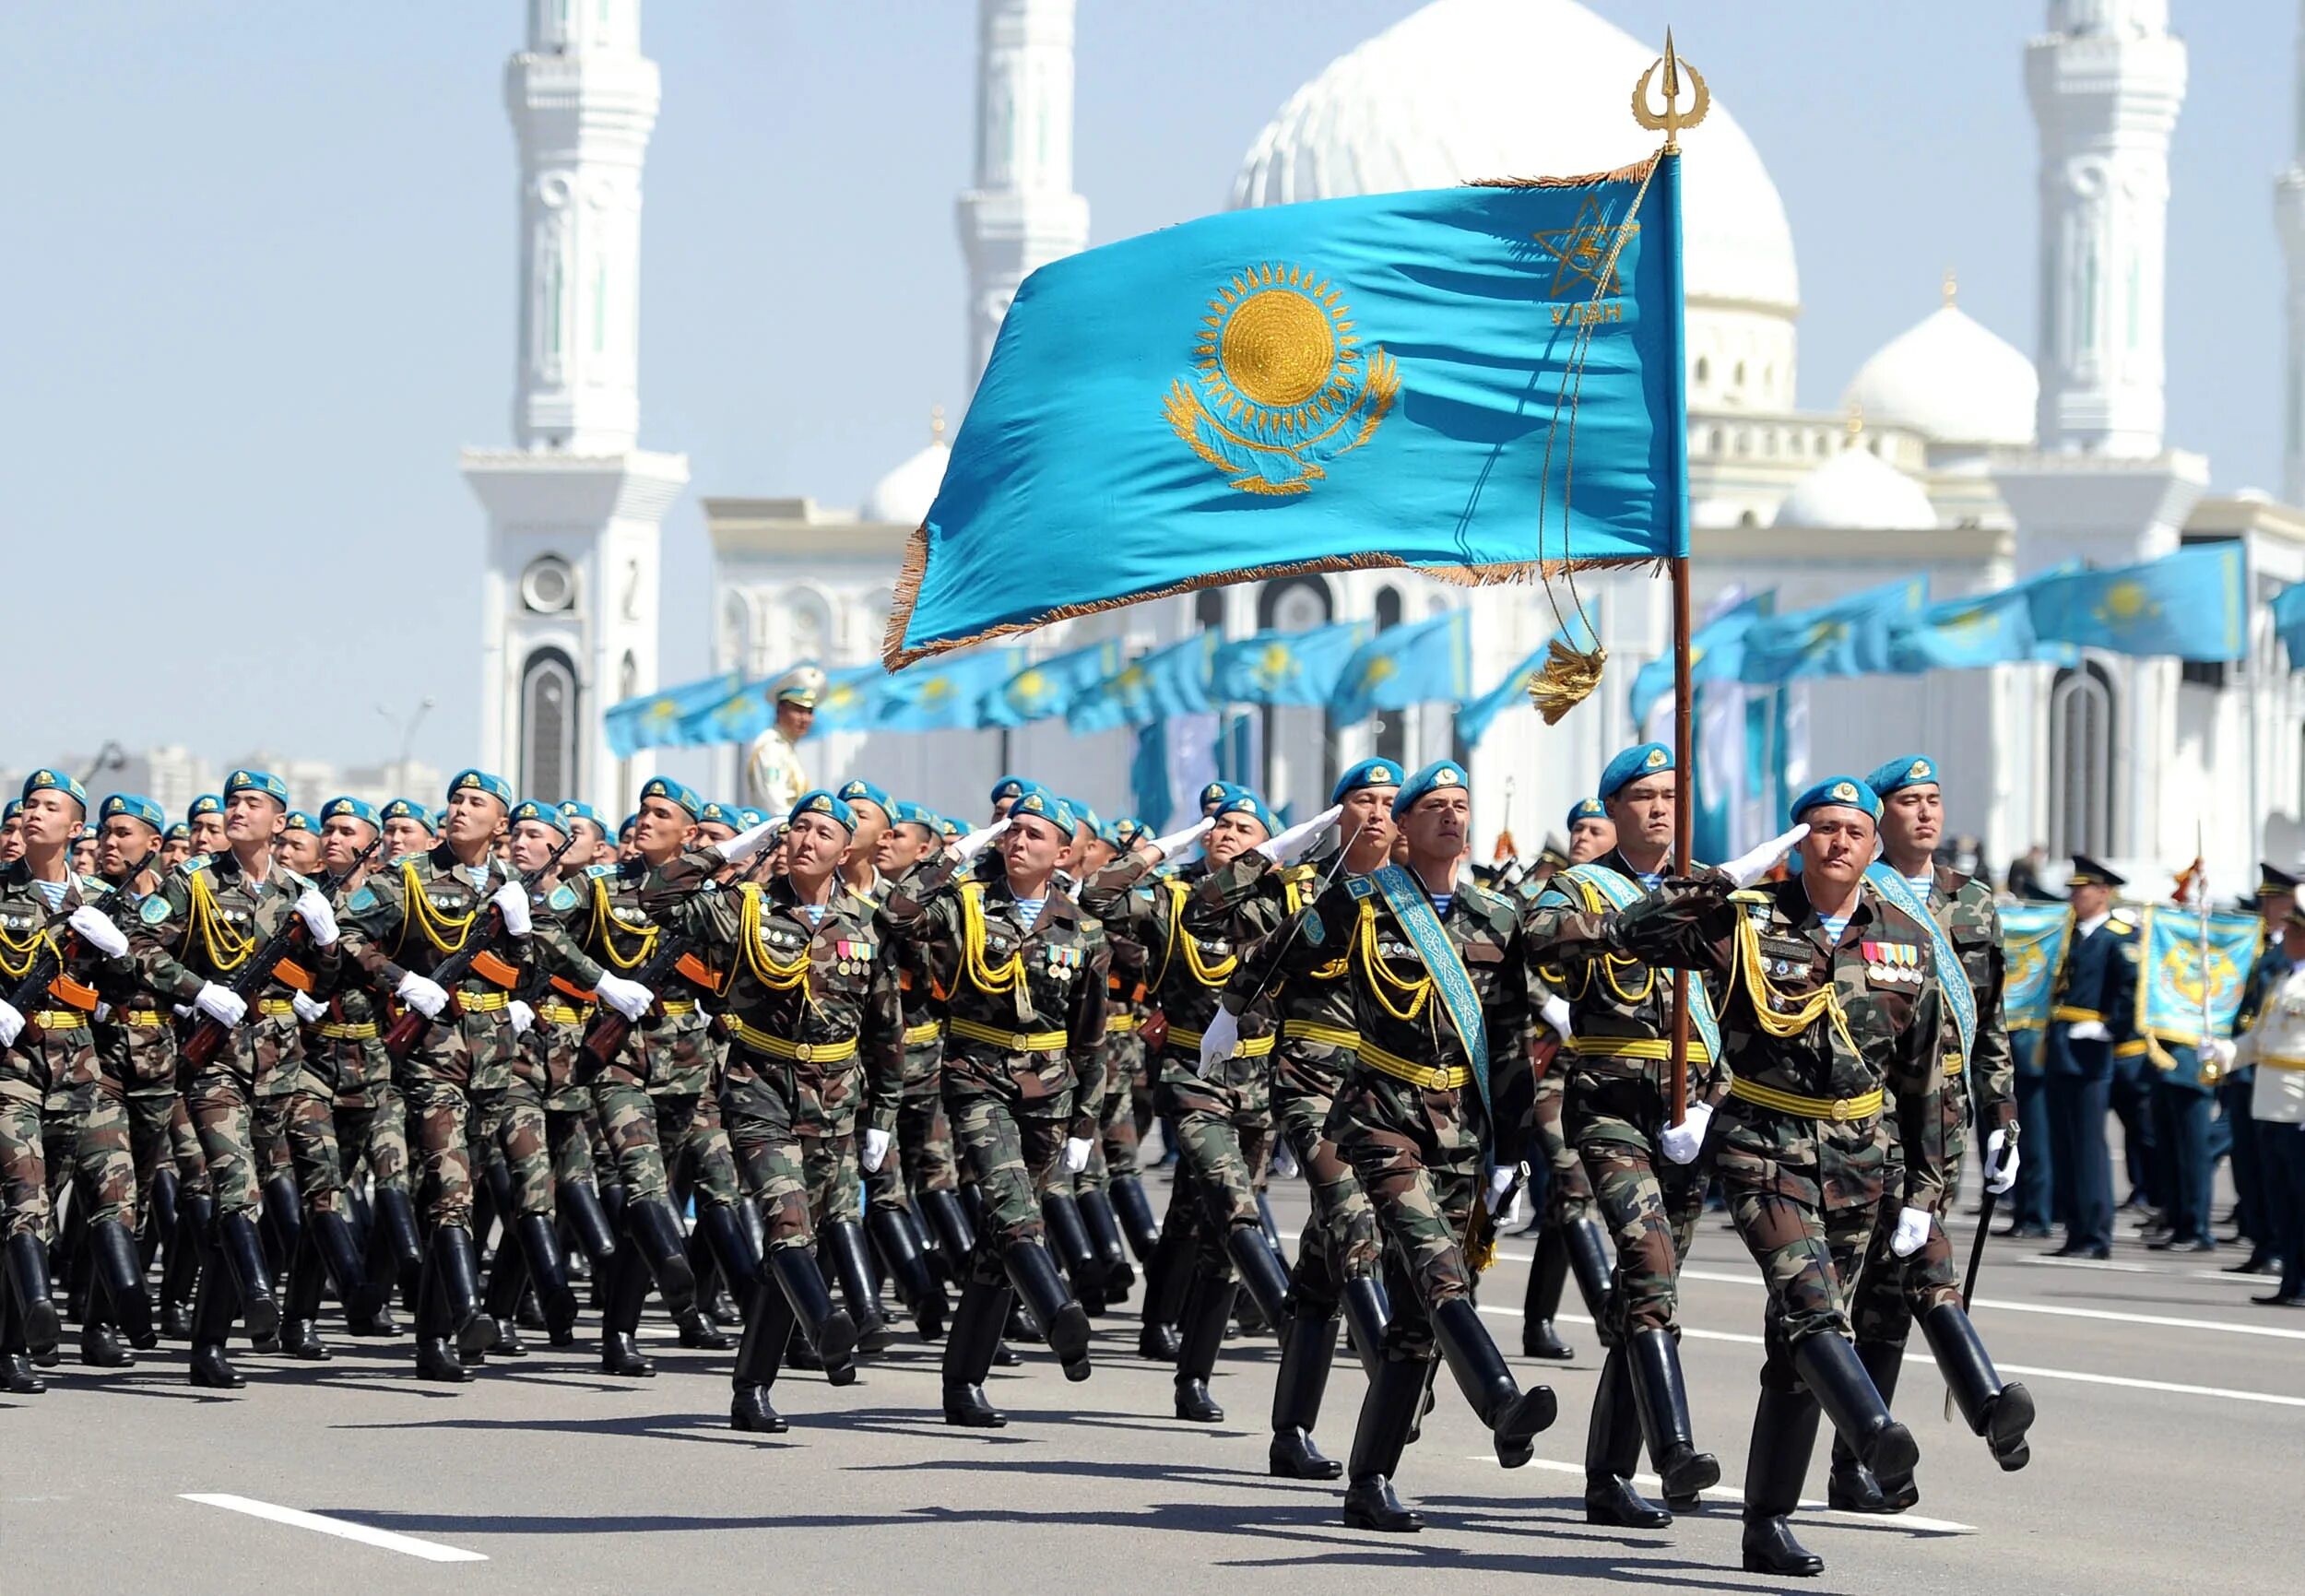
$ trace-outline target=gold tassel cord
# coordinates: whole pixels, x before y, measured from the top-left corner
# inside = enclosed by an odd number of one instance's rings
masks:
[[[1608,655],[1605,648],[1598,646],[1589,653],[1572,647],[1557,637],[1549,644],[1547,662],[1533,674],[1527,691],[1547,727],[1557,724],[1567,712],[1593,693],[1600,686]]]

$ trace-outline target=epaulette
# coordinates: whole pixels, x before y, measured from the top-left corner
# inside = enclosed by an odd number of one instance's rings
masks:
[[[420,850],[415,852],[397,855],[387,863],[386,869],[396,869],[411,861],[424,858],[430,850]]]
[[[617,862],[595,864],[586,868],[584,873],[587,879],[599,879],[616,874],[620,868]]]
[[[1770,894],[1756,888],[1747,888],[1734,891],[1729,895],[1732,902],[1769,904],[1771,900]]]
[[[314,889],[315,883],[309,878],[284,867],[283,871],[300,891]]]
[[[1374,881],[1368,876],[1353,876],[1348,878],[1345,884],[1350,894],[1355,900],[1365,899],[1375,894],[1377,889]]]
[[[176,867],[176,874],[189,875],[208,868],[211,861],[211,856],[204,854],[188,857]]]
[[[77,875],[76,881],[82,896],[107,896],[118,890],[111,883],[95,875]]]
[[[2108,920],[2106,928],[2117,936],[2123,938],[2133,937],[2138,934],[2138,928],[2134,922],[2116,916],[2110,916]]]
[[[1469,879],[1459,884],[1459,893],[1486,905],[1509,910],[1511,906],[1495,887],[1477,880]]]

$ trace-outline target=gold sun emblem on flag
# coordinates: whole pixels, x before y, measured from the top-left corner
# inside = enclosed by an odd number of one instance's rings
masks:
[[[1210,301],[1194,345],[1195,378],[1175,380],[1164,400],[1164,415],[1178,437],[1238,491],[1267,495],[1301,494],[1327,475],[1328,463],[1369,441],[1399,396],[1397,363],[1378,346],[1362,347],[1350,310],[1332,283],[1303,266],[1267,263],[1242,270]]]

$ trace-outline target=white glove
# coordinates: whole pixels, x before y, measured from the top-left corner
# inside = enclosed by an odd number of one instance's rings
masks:
[[[1070,1175],[1078,1175],[1086,1169],[1094,1145],[1091,1139],[1068,1137],[1060,1155],[1062,1171]]]
[[[1198,1074],[1205,1076],[1231,1057],[1236,1049],[1239,1036],[1238,1018],[1220,1004],[1203,1034],[1200,1044]]]
[[[1810,833],[1810,827],[1804,822],[1765,843],[1752,851],[1720,867],[1738,889],[1749,887],[1763,878]]]
[[[1682,1123],[1665,1128],[1660,1139],[1665,1157],[1673,1164],[1685,1165],[1695,1161],[1701,1151],[1713,1111],[1710,1106],[1703,1104],[1690,1104]]]
[[[628,1022],[637,1022],[645,1014],[654,1000],[654,993],[644,985],[605,971],[595,985],[598,997]]]
[[[1191,846],[1214,825],[1213,818],[1204,818],[1193,825],[1176,833],[1152,840],[1152,845],[1159,852],[1164,862],[1173,859]]]
[[[84,905],[72,911],[67,923],[79,939],[100,954],[112,958],[124,957],[128,950],[127,939],[109,916],[93,905]]]
[[[2101,1021],[2091,1020],[2071,1023],[2068,1032],[2068,1040],[2110,1041],[2110,1032]]]
[[[491,902],[498,911],[506,933],[516,938],[530,935],[533,928],[527,891],[520,882],[506,882],[491,895]]]
[[[1890,1245],[1892,1252],[1900,1259],[1911,1257],[1926,1244],[1931,1232],[1932,1215],[1926,1211],[1906,1205],[1901,1210]]]
[[[1543,1019],[1565,1043],[1573,1037],[1571,1008],[1566,999],[1555,994],[1548,996],[1541,1006],[1540,1012]]]
[[[194,999],[194,1009],[228,1028],[236,1027],[241,1023],[246,1013],[246,1001],[226,987],[213,982],[205,983]]]
[[[963,861],[972,858],[1010,829],[1011,822],[1004,819],[991,825],[969,832],[951,845],[951,851],[956,858]]]
[[[861,1159],[863,1168],[869,1173],[878,1172],[887,1158],[892,1141],[892,1132],[883,1129],[869,1128],[863,1131]]]
[[[12,1046],[25,1026],[25,1016],[4,999],[0,999],[0,1047]]]
[[[514,1036],[525,1035],[534,1026],[536,1015],[533,1008],[523,1000],[514,999],[507,1003],[507,1013]]]
[[[1497,1212],[1519,1177],[1519,1170],[1510,1166],[1498,1166],[1490,1172],[1483,1200],[1487,1211],[1493,1215]]]
[[[2237,1045],[2228,1039],[2210,1038],[2203,1043],[2198,1050],[2204,1062],[2211,1066],[2219,1072],[2229,1070],[2238,1054]]]
[[[1289,828],[1258,846],[1256,851],[1277,863],[1284,865],[1294,862],[1310,850],[1318,837],[1342,816],[1342,805],[1334,805],[1308,821]]]
[[[93,1013],[94,1022],[100,1023],[107,1022],[112,1018],[113,1011],[112,1005],[108,1002],[100,999]]]
[[[319,1024],[327,1013],[325,1006],[316,1001],[301,991],[293,991],[290,998],[291,1007],[300,1022],[308,1025]]]
[[[332,945],[338,940],[338,929],[333,908],[316,889],[307,888],[299,895],[294,906],[296,914],[304,921],[314,947],[325,948]]]
[[[1299,1173],[1299,1165],[1292,1148],[1284,1139],[1276,1142],[1271,1162],[1271,1173],[1274,1177],[1285,1180],[1294,1177]]]
[[[1986,1143],[1983,1174],[1986,1189],[1996,1194],[2004,1194],[2013,1188],[2021,1161],[2019,1149],[2010,1147],[2004,1153],[2007,1138],[2005,1129],[1995,1129],[1989,1134]]]
[[[716,845],[719,855],[727,864],[739,864],[747,861],[772,845],[786,823],[783,820],[772,819],[740,832]]]
[[[447,1004],[448,995],[445,989],[429,978],[412,972],[405,973],[396,987],[396,995],[406,1003],[430,1020],[437,1018]]]

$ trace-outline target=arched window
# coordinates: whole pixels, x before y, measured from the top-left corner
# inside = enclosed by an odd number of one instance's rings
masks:
[[[1375,724],[1377,755],[1397,762],[1404,762],[1407,757],[1407,727],[1404,711],[1380,711]],[[1377,631],[1382,632],[1401,623],[1402,612],[1402,601],[1399,589],[1389,586],[1378,588],[1374,606]]]
[[[2110,678],[2102,667],[2093,661],[2057,672],[2050,697],[2049,774],[2051,786],[2049,853],[2055,857],[2079,853],[2100,855],[2110,852],[2113,833],[2113,730],[2116,699]]]
[[[1194,598],[1195,621],[1199,630],[1223,636],[1225,621],[1225,603],[1222,589],[1207,588],[1198,592]]]
[[[577,797],[580,775],[576,735],[579,719],[578,684],[573,662],[561,650],[547,647],[533,652],[524,665],[520,694],[519,793],[550,798]]]
[[[1266,705],[1262,712],[1263,756],[1259,784],[1269,803],[1290,803],[1299,817],[1315,812],[1334,782],[1337,767],[1333,732],[1325,705]],[[1334,617],[1334,599],[1328,583],[1318,575],[1299,574],[1265,583],[1258,592],[1258,629],[1302,632],[1328,624]]]

